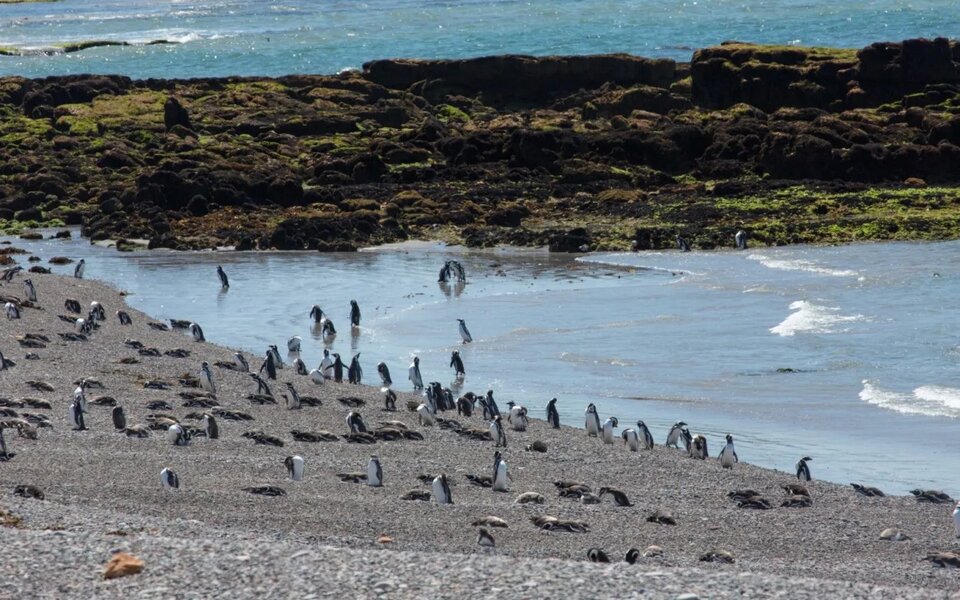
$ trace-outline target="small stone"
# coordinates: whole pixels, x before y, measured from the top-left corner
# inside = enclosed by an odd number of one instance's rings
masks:
[[[699,595],[692,593],[684,593],[677,596],[675,600],[699,600]]]
[[[142,560],[132,555],[120,552],[114,555],[107,564],[104,573],[104,579],[111,579],[128,576],[142,572],[145,564]]]

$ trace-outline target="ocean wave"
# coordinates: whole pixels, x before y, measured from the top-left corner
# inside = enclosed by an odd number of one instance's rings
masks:
[[[758,261],[765,267],[778,270],[797,271],[807,272],[838,277],[855,277],[860,276],[858,272],[853,270],[832,268],[823,266],[815,262],[801,259],[780,259],[767,256],[760,254],[750,254],[747,259]]]
[[[794,311],[780,323],[768,330],[772,333],[782,336],[792,336],[798,333],[833,333],[837,331],[837,325],[864,320],[864,316],[859,314],[855,315],[844,315],[838,314],[838,308],[819,305],[803,300],[791,302],[789,309]]]
[[[863,387],[859,394],[860,399],[870,404],[886,409],[906,414],[930,416],[944,416],[952,418],[960,418],[960,389],[933,385],[926,385],[918,387],[911,392],[897,392],[883,389],[868,380],[862,380]]]

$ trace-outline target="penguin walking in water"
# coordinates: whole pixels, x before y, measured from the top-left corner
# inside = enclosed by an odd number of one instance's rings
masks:
[[[615,417],[610,417],[604,421],[602,428],[602,440],[607,444],[613,444],[614,439],[613,434],[614,429],[618,426],[618,419]]]
[[[459,331],[463,344],[469,343],[473,341],[472,337],[463,319],[457,319],[459,326]]]
[[[179,479],[176,473],[172,470],[168,468],[161,469],[160,475],[161,485],[166,489],[171,489],[175,490],[179,489],[180,485]]]
[[[360,413],[354,411],[350,411],[345,419],[351,434],[359,433],[367,433],[368,431]]]
[[[385,389],[389,389],[392,385],[392,379],[388,368],[386,364],[381,361],[377,366],[377,370],[379,375],[381,379],[382,385]]]
[[[228,278],[225,272],[219,264],[217,267],[217,273],[223,289],[226,289],[230,287]]]
[[[739,462],[734,446],[733,436],[727,433],[726,438],[726,443],[718,458],[721,465],[724,468],[732,469],[735,463]]]
[[[665,445],[668,447],[679,448],[679,444],[683,438],[683,431],[687,426],[686,422],[680,421],[674,424],[669,431]]]
[[[495,541],[493,537],[486,528],[478,528],[477,543],[478,545],[485,548],[495,548]]]
[[[548,403],[546,409],[546,417],[549,424],[555,429],[560,429],[560,423],[559,414],[556,406],[557,398],[552,398]]]
[[[691,248],[689,242],[678,234],[676,236],[676,240],[678,247],[681,252],[690,252]]]
[[[284,464],[290,479],[294,481],[301,481],[303,478],[305,461],[302,457],[298,455],[288,456],[284,459]]]
[[[451,353],[450,365],[455,371],[456,377],[459,379],[463,379],[465,376],[465,371],[463,362],[460,355],[459,351],[455,350]]]
[[[293,353],[300,353],[301,349],[301,345],[302,339],[300,336],[292,336],[287,342],[288,352]]]
[[[180,424],[176,423],[167,428],[167,438],[170,443],[175,446],[184,446],[189,445],[191,439],[190,435]]]
[[[741,229],[736,232],[735,237],[735,245],[736,249],[741,250],[747,249],[747,235],[745,231]]]
[[[249,375],[257,384],[257,394],[260,394],[272,397],[273,395],[266,381],[261,378],[258,374],[254,373],[249,373]]]
[[[496,415],[490,422],[490,433],[492,438],[495,442],[495,447],[507,447],[507,442],[505,432],[502,423],[502,418],[500,415]]]
[[[325,315],[320,306],[315,304],[310,310],[309,317],[313,319],[316,324],[322,324],[325,320]]]
[[[638,434],[636,430],[632,428],[628,428],[622,431],[621,436],[629,450],[636,453],[639,449],[640,443]]]
[[[330,380],[334,378],[333,368],[334,362],[330,355],[329,350],[325,349],[323,351],[323,357],[318,367],[319,370],[325,379]]]
[[[325,342],[330,342],[336,337],[337,331],[331,319],[325,318],[322,324],[322,329],[321,334]]]
[[[379,457],[376,455],[371,455],[370,459],[367,466],[367,485],[371,487],[383,487],[383,476],[382,469]]]
[[[637,420],[636,427],[638,436],[642,442],[645,449],[652,449],[655,444],[653,436],[645,424],[643,420]]]
[[[85,425],[84,416],[85,411],[81,402],[76,396],[69,407],[68,412],[69,417],[76,431],[83,431],[87,429]]]
[[[352,359],[348,371],[348,381],[352,384],[360,384],[362,380],[362,369],[359,360],[360,353],[357,353]]]
[[[219,426],[213,415],[205,412],[201,422],[208,439],[219,439]]]
[[[250,368],[248,362],[245,358],[239,351],[234,354],[234,360],[237,370],[241,372],[249,372]]]
[[[122,310],[117,310],[116,314],[121,325],[127,326],[132,324],[132,320],[130,316],[127,312]]]
[[[267,379],[276,380],[277,376],[277,369],[275,360],[273,354],[268,350],[259,370],[259,373],[263,373],[266,369]]]
[[[19,309],[17,305],[12,302],[7,302],[5,305],[5,309],[8,320],[19,319],[21,318]]]
[[[812,479],[807,461],[812,461],[812,457],[805,456],[800,459],[796,465],[796,475],[799,481],[811,481]]]
[[[600,436],[601,426],[596,407],[593,403],[589,403],[585,413],[585,427],[588,436],[593,437]]]
[[[351,328],[360,328],[361,313],[358,304],[356,300],[351,300],[350,303],[351,306],[350,315]]]
[[[79,279],[83,278],[85,267],[85,259],[80,259],[76,266],[74,270],[74,277]]]
[[[289,392],[287,406],[288,404],[288,409],[295,410],[300,409],[302,406],[301,398],[299,394],[294,387],[292,383],[286,382],[285,384]]]
[[[208,362],[204,361],[201,366],[200,381],[201,388],[213,394],[216,394],[216,387],[212,371]]]
[[[127,424],[125,415],[122,406],[118,406],[113,407],[111,415],[113,423],[116,430],[121,431],[125,429]]]
[[[445,474],[441,474],[435,478],[432,483],[433,496],[437,504],[453,504],[452,497],[447,479]]]
[[[343,379],[343,374],[345,366],[341,359],[340,355],[337,352],[332,355],[334,360],[333,365],[333,378],[336,383],[342,383]]]
[[[493,475],[493,491],[508,492],[507,481],[508,477],[507,464],[502,457],[501,452],[496,451],[494,456]]]
[[[424,388],[423,381],[419,366],[420,358],[415,356],[408,370],[408,379],[412,382],[414,391],[422,391]]]
[[[32,279],[25,279],[24,282],[25,294],[28,301],[33,302],[37,302],[37,296],[35,287],[31,280]]]

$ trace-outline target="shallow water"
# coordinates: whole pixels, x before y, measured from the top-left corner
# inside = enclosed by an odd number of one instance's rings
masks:
[[[711,453],[719,452],[724,433],[734,433],[741,460],[790,472],[799,456],[811,455],[813,477],[841,482],[859,481],[901,494],[918,485],[960,492],[960,344],[954,326],[960,314],[960,242],[863,244],[838,247],[793,247],[744,251],[593,254],[576,258],[537,251],[508,250],[473,252],[424,243],[345,254],[232,252],[226,253],[118,252],[81,241],[12,241],[45,259],[58,254],[87,259],[87,277],[104,279],[131,293],[129,304],[159,318],[188,319],[201,324],[209,341],[262,353],[271,342],[283,348],[293,334],[303,337],[303,359],[312,369],[326,347],[348,359],[359,351],[366,383],[377,384],[376,363],[385,361],[399,390],[411,390],[405,371],[414,354],[420,356],[424,380],[451,384],[450,351],[460,349],[468,374],[462,390],[493,391],[502,408],[509,399],[525,405],[539,418],[547,401],[556,395],[563,422],[582,426],[585,404],[595,401],[602,416],[617,415],[623,428],[642,417],[662,444],[670,424],[681,419],[709,439]],[[438,267],[451,256],[463,262],[470,282],[459,291],[436,284]],[[326,345],[307,316],[314,303],[330,314],[340,334]],[[359,335],[351,335],[348,316],[350,299],[359,301],[363,316]],[[464,317],[476,342],[461,346],[455,319]],[[222,292],[214,269],[220,263],[229,274],[232,287]],[[72,274],[72,265],[53,270]]]
[[[134,47],[97,48],[62,56],[0,57],[0,73],[33,76],[75,73],[119,73],[138,78],[331,73],[361,66],[364,61],[388,57],[451,58],[510,53],[541,55],[621,52],[689,60],[693,49],[733,39],[767,43],[859,47],[875,41],[896,41],[911,37],[955,36],[960,27],[960,10],[954,0],[865,0],[857,2],[774,0],[552,0],[546,3],[511,0],[380,0],[373,2],[294,0],[267,2],[259,0],[62,0],[51,3],[0,4],[0,46],[38,49],[65,42],[102,39],[140,44]],[[181,43],[149,46],[141,44],[160,39]]]

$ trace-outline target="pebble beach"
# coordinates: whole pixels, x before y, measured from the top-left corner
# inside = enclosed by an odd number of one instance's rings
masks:
[[[394,367],[397,412],[386,411],[379,386],[328,382],[318,386],[286,365],[270,383],[279,403],[261,405],[247,399],[257,388],[247,374],[215,366],[216,409],[185,406],[183,378],[199,376],[200,363],[233,362],[234,350],[194,340],[182,330],[159,331],[147,325],[155,320],[126,306],[122,292],[95,281],[31,272],[40,308],[21,308],[21,319],[5,320],[0,350],[16,364],[0,372],[0,397],[10,400],[9,411],[47,416],[50,426],[38,428],[37,440],[18,437],[15,429],[3,430],[12,459],[0,463],[0,508],[7,513],[0,531],[4,560],[0,597],[318,597],[347,593],[355,597],[553,596],[580,597],[623,595],[657,598],[807,597],[944,598],[960,596],[958,571],[935,567],[923,558],[930,552],[956,551],[950,504],[920,504],[911,496],[862,497],[847,486],[817,481],[806,483],[813,505],[804,508],[780,507],[795,474],[752,467],[749,447],[737,446],[742,463],[724,471],[714,457],[702,462],[663,445],[667,431],[652,431],[659,446],[633,454],[618,439],[611,446],[568,423],[557,431],[536,417],[525,432],[507,431],[510,492],[496,492],[469,484],[465,475],[491,475],[494,442],[468,439],[447,428],[421,426],[406,404],[423,400],[411,392],[400,364]],[[191,413],[220,410],[245,412],[252,420],[219,419],[220,439],[194,438],[188,446],[172,446],[162,430],[141,439],[114,430],[110,406],[89,405],[86,431],[74,431],[66,413],[79,379],[96,378],[104,388],[87,390],[87,397],[110,396],[124,409],[128,425],[147,424],[151,414],[164,414],[198,427]],[[360,412],[369,427],[398,420],[425,439],[358,444],[339,441],[309,443],[294,440],[291,431],[349,433],[344,419],[351,409]],[[108,319],[84,341],[65,341],[60,335],[77,329],[60,319],[67,298],[103,304]],[[618,506],[607,496],[597,505],[557,496],[556,479],[625,491],[634,506]],[[450,479],[454,505],[400,499],[411,490],[431,491],[417,476],[443,473]],[[129,552],[145,562],[143,573],[104,581],[103,566],[116,551]],[[377,453],[384,468],[383,488],[341,481],[337,473],[365,471],[369,455]],[[582,533],[539,530],[530,518],[545,515],[584,522],[589,530]],[[494,550],[477,547],[475,520],[488,516],[504,518],[509,527],[489,529],[497,541]],[[755,490],[774,506],[768,510],[739,509],[727,493],[744,489]],[[289,410],[280,395],[288,382],[321,404]],[[304,480],[289,481],[283,462],[290,455],[305,458]],[[628,548],[661,547],[663,555],[622,562]],[[175,470],[181,480],[179,490],[163,489],[158,475],[163,467]],[[0,295],[23,298],[22,274],[0,287]],[[258,444],[242,434],[259,430],[284,442],[282,447]],[[247,493],[243,487],[280,486],[286,495],[270,498]],[[481,416],[462,417],[450,412],[441,415],[468,427],[487,429]],[[736,558],[733,564],[702,562],[702,555],[721,549]],[[588,563],[587,550],[601,547],[613,561],[610,565]],[[14,496],[19,484],[42,489],[45,500]],[[900,542],[880,540],[880,532],[892,526],[911,538]],[[543,504],[516,504],[515,497],[528,491],[543,495]],[[20,347],[25,334],[45,335],[44,348]],[[676,526],[646,521],[657,510],[672,513]],[[24,397],[48,401],[50,410],[16,406]],[[364,384],[378,384],[375,363],[364,363]],[[125,343],[131,339],[160,352],[148,357]],[[535,440],[547,444],[546,454],[524,449]],[[115,311],[127,310],[134,323],[121,326]],[[35,390],[27,381],[45,381],[53,391]],[[167,383],[167,389],[145,389],[147,380]],[[495,390],[502,411],[510,390]],[[721,439],[709,439],[713,457],[722,446]],[[261,357],[245,355],[252,368],[259,368]],[[287,334],[278,330],[275,343],[283,348]],[[148,404],[160,402],[169,407],[150,410]]]

